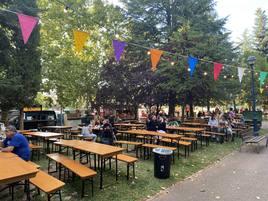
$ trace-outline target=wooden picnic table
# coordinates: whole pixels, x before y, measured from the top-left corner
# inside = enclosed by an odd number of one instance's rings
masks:
[[[184,126],[195,127],[209,127],[210,129],[211,126],[207,124],[194,122],[186,122],[181,124]]]
[[[124,123],[115,123],[114,126],[119,128],[119,130],[123,130],[121,129],[124,128],[124,127],[128,129],[143,128],[144,128],[144,124],[138,124]]]
[[[5,158],[9,158],[18,157],[17,155],[11,152],[4,152],[0,151],[0,160]]]
[[[12,156],[12,154],[8,153],[1,153],[0,164],[0,185],[6,184],[10,184],[21,181],[25,180],[26,190],[27,196],[27,200],[30,200],[30,192],[29,179],[35,177],[35,176],[38,171],[38,169],[33,165],[16,156]],[[0,190],[0,191],[5,190],[8,186]]]
[[[101,161],[100,174],[100,189],[104,188],[103,187],[103,170],[105,157],[106,158],[115,156],[116,166],[116,180],[118,180],[118,164],[117,155],[121,153],[125,149],[109,145],[102,144],[94,142],[83,141],[79,140],[60,140],[60,141],[53,143],[60,146],[69,147],[73,149],[73,157],[74,161],[76,156],[75,151],[78,150],[84,152],[91,153],[95,154],[94,157],[97,155],[99,156]],[[94,158],[94,164],[96,170],[96,158]]]
[[[66,139],[67,138],[67,134],[70,134],[70,130],[72,129],[72,126],[45,126],[41,127],[41,130],[52,131],[56,132],[58,129],[59,133],[62,133],[66,135]]]
[[[51,152],[49,150],[49,139],[52,138],[60,138],[64,137],[64,134],[59,133],[47,132],[23,132],[22,134],[26,136],[30,136],[40,138],[42,139],[44,144],[46,143],[46,144],[47,153]]]
[[[171,139],[171,141],[173,140],[177,140],[182,137],[184,136],[182,135],[175,134],[163,133],[154,131],[142,130],[130,130],[126,131],[123,131],[121,132],[129,135],[140,135],[144,136],[144,140],[146,137],[146,136],[157,137],[158,140],[161,138],[159,137]]]
[[[204,131],[206,129],[202,128],[187,127],[181,127],[171,126],[167,126],[166,129],[168,130],[172,130],[186,132],[192,132],[199,133]]]

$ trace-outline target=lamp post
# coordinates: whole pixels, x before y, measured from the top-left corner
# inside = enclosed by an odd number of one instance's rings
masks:
[[[256,60],[255,56],[249,56],[247,60],[249,67],[250,65],[251,71],[251,86],[252,92],[251,90],[252,94],[252,103],[253,119],[253,124],[254,136],[258,136],[257,120],[256,113],[256,101],[255,90],[254,81],[255,83],[254,76],[254,65]]]

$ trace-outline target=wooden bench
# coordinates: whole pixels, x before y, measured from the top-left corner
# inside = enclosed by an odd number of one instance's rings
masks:
[[[115,141],[114,144],[118,144],[122,147],[123,144],[126,144],[127,145],[127,149],[126,149],[128,152],[128,145],[134,145],[134,148],[136,152],[136,157],[138,157],[138,149],[140,149],[143,143],[139,142],[127,141]]]
[[[216,136],[220,138],[220,143],[223,143],[224,141],[224,139],[226,135],[225,133],[216,132],[208,131],[204,131],[203,135],[214,136]]]
[[[65,178],[65,169],[69,170],[70,171],[81,178],[82,182],[82,191],[81,196],[84,197],[84,193],[85,183],[86,180],[90,180],[91,181],[91,185],[92,195],[93,197],[93,177],[96,176],[97,173],[93,170],[83,165],[78,162],[71,159],[65,156],[58,153],[55,153],[51,154],[47,154],[48,159],[49,157],[48,166],[48,171],[50,174],[50,164],[51,160],[55,161],[56,163],[56,171],[53,172],[59,172],[59,179],[61,179],[61,173],[62,167],[65,168],[64,171],[64,180]]]
[[[34,166],[38,169],[40,169],[40,165],[37,164],[31,161],[28,161],[28,163]]]
[[[41,190],[47,194],[47,197],[48,201],[50,201],[52,196],[56,195],[57,193],[59,196],[60,200],[62,200],[61,195],[61,189],[65,184],[65,183],[51,176],[45,172],[41,170],[39,170],[36,175],[35,177],[30,179],[29,182],[33,185],[38,189],[38,194],[40,194],[40,190]]]
[[[117,155],[117,160],[127,163],[127,180],[129,180],[129,167],[132,166],[133,172],[133,179],[135,179],[135,162],[139,160],[138,159],[134,157],[122,154],[119,154]],[[113,156],[113,160],[114,158],[115,160],[116,156]]]
[[[205,139],[206,145],[207,147],[209,144],[209,140],[210,142],[211,135],[210,135],[203,133],[198,133],[198,134],[191,132],[185,132],[184,135],[187,136],[194,138],[200,139],[201,147],[203,144],[203,139]]]
[[[164,146],[159,145],[155,144],[143,144],[142,147],[144,147],[144,159],[146,159],[146,155],[149,157],[147,158],[150,158],[152,150],[152,149],[157,148],[164,148],[172,151],[173,154],[172,155],[173,163],[175,163],[175,161],[174,152],[175,152],[177,148],[176,147]],[[146,154],[147,152],[149,154]]]
[[[241,148],[243,144],[246,144],[257,145],[256,148],[256,152],[259,153],[260,149],[260,142],[266,139],[266,148],[268,144],[268,136],[253,136],[253,129],[251,128],[247,129],[244,129],[246,130],[242,131],[241,135],[242,143],[240,147],[240,150],[241,152]]]
[[[186,158],[188,154],[189,157],[190,147],[192,146],[192,142],[190,142],[182,140],[173,140],[165,138],[161,139],[161,141],[165,143],[169,143],[171,144],[173,143],[177,145],[178,151],[178,159],[179,157],[179,147],[182,146],[184,147],[185,153],[185,158]]]
[[[32,153],[31,156],[31,160],[35,159],[34,158],[35,153],[37,155],[37,159],[40,160],[40,156],[41,150],[44,148],[42,146],[33,144],[29,144],[29,147]]]

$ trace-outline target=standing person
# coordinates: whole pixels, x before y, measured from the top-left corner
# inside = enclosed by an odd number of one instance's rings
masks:
[[[2,142],[0,149],[1,151],[6,152],[11,152],[17,155],[21,158],[26,161],[30,160],[30,156],[31,154],[28,141],[27,140],[22,134],[18,133],[15,127],[11,125],[7,127],[5,131],[6,135],[6,139]]]

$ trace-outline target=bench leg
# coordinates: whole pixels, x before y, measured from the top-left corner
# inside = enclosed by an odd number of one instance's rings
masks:
[[[135,179],[135,163],[132,164],[133,168],[133,179]]]
[[[129,180],[129,164],[127,164],[127,180]]]
[[[81,195],[82,199],[84,196],[84,192],[85,184],[85,180],[82,180],[82,190]]]
[[[91,188],[92,196],[93,198],[94,190],[94,180],[92,176],[91,181]]]
[[[59,195],[60,201],[62,201],[61,190],[59,190]]]

